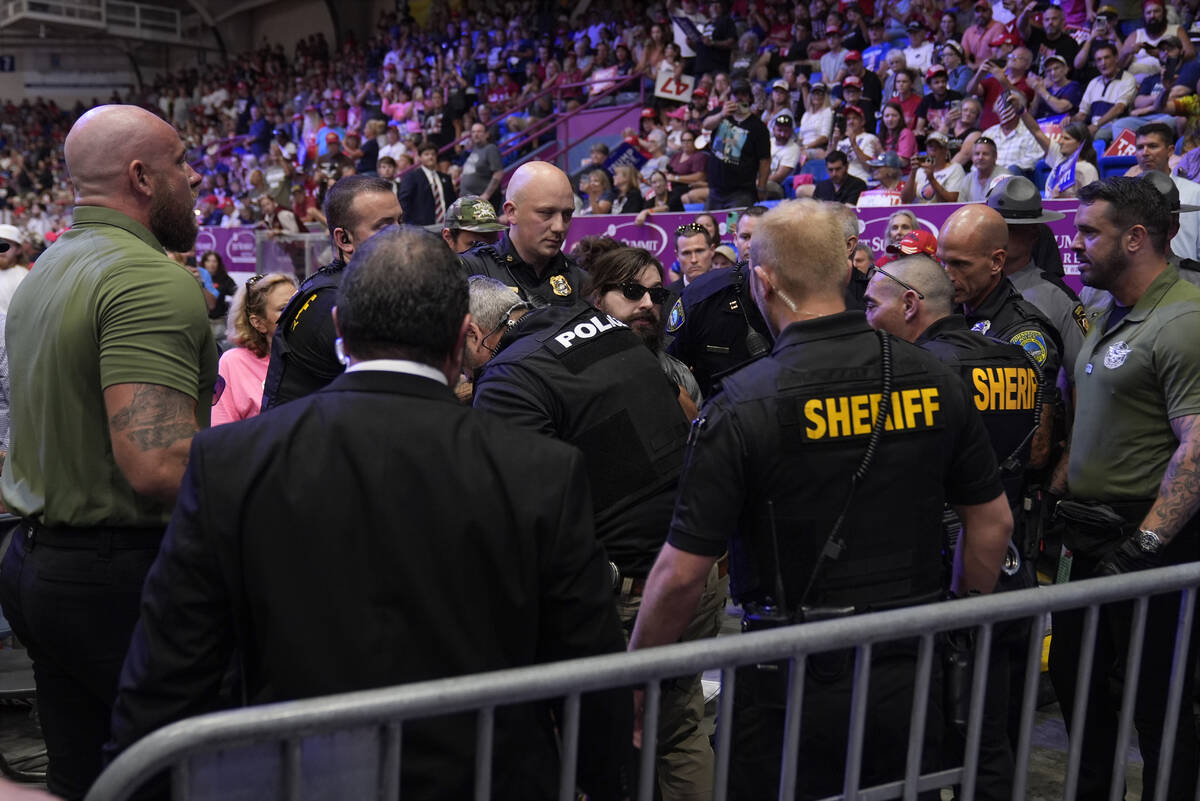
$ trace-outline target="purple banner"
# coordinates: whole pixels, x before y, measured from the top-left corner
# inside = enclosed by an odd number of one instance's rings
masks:
[[[577,217],[573,220],[563,248],[567,252],[582,236],[593,235],[610,236],[626,244],[647,249],[668,267],[676,260],[674,232],[677,227],[695,220],[697,213],[663,213],[652,215],[644,225],[637,225],[634,215],[605,215]],[[911,209],[916,214],[919,224],[936,235],[949,216],[964,204],[949,203],[945,204],[922,204],[904,207],[868,208],[858,210],[863,227],[860,239],[879,255],[883,252],[887,239],[887,222],[890,215],[901,208]],[[1063,262],[1067,283],[1079,291],[1078,263],[1070,247],[1075,231],[1073,224],[1077,200],[1044,200],[1043,207],[1066,214],[1066,218],[1048,224],[1055,237]],[[718,222],[723,243],[732,244],[734,232],[725,228],[726,211],[713,212]]]
[[[195,247],[198,258],[207,251],[216,251],[222,258],[229,272],[257,272],[256,266],[255,229],[251,227],[222,228],[218,227],[201,227]]]

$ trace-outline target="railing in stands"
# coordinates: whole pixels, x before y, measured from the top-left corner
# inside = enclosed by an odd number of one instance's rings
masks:
[[[958,784],[961,798],[973,799],[977,785],[985,687],[994,625],[1005,621],[1032,620],[1024,661],[1026,672],[1022,695],[1010,702],[1020,710],[1012,797],[1026,798],[1045,615],[1052,612],[1086,609],[1076,680],[1078,685],[1071,729],[1081,731],[1089,700],[1086,689],[1093,665],[1100,605],[1132,600],[1132,633],[1126,663],[1130,679],[1121,706],[1111,784],[1121,798],[1134,717],[1133,691],[1140,663],[1150,597],[1182,590],[1169,678],[1163,741],[1169,742],[1181,720],[1183,676],[1194,667],[1188,660],[1200,574],[1199,562],[1124,575],[823,621],[652,649],[210,714],[172,724],[137,742],[109,766],[88,793],[86,801],[123,801],[159,772],[170,770],[175,801],[252,797],[257,801],[303,798],[398,797],[402,726],[415,719],[477,710],[475,799],[489,799],[495,709],[514,704],[564,698],[559,799],[574,801],[580,695],[610,687],[643,686],[646,715],[636,798],[653,799],[660,681],[719,667],[722,679],[716,735],[716,801],[727,798],[736,667],[787,660],[790,665],[779,798],[792,799],[797,780],[797,755],[808,656],[853,648],[856,658],[842,796],[834,798],[915,800],[920,792]],[[904,779],[870,788],[860,787],[866,712],[865,688],[870,679],[872,649],[896,640],[917,641]],[[975,632],[975,657],[962,765],[923,774],[921,746],[938,633],[970,628]],[[1071,740],[1065,778],[1065,799],[1073,801],[1080,777],[1081,737]],[[1163,747],[1156,797],[1164,797],[1174,749]]]

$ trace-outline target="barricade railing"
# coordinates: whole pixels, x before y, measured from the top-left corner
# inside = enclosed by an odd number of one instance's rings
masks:
[[[852,647],[856,655],[843,793],[830,798],[914,800],[920,792],[957,784],[961,800],[970,801],[975,793],[988,658],[994,624],[1012,620],[1040,620],[1052,612],[1086,609],[1072,729],[1082,731],[1101,604],[1135,600],[1127,665],[1140,665],[1149,597],[1182,590],[1156,797],[1165,797],[1175,727],[1192,723],[1181,719],[1183,675],[1194,667],[1186,661],[1200,579],[1200,562],[1137,573],[849,617],[664,647],[216,713],[171,724],[133,745],[108,767],[89,792],[87,801],[123,801],[158,773],[169,769],[175,801],[241,797],[252,787],[256,801],[318,797],[398,797],[403,724],[417,719],[477,711],[476,799],[489,799],[495,708],[564,698],[559,799],[574,801],[580,695],[614,687],[643,687],[646,712],[636,799],[652,799],[660,680],[720,668],[722,680],[715,741],[715,801],[726,799],[736,667],[782,660],[790,661],[779,798],[794,797],[806,656]],[[860,788],[871,650],[877,645],[900,640],[919,642],[904,780],[868,788]],[[963,765],[930,773],[921,773],[921,744],[937,634],[969,628],[976,632],[975,657]],[[1031,625],[1012,797],[1025,799],[1043,630]],[[1133,724],[1133,691],[1127,686],[1120,713],[1112,786],[1124,786],[1125,760]],[[1071,738],[1063,798],[1073,801],[1078,784],[1082,737]],[[336,751],[336,767],[318,771],[303,763],[321,752]],[[357,735],[355,746],[329,740],[338,735]],[[321,784],[318,792],[302,785],[305,780]],[[301,747],[321,741],[330,747]],[[372,787],[363,787],[365,770]],[[1127,679],[1138,682],[1136,668]]]
[[[298,281],[302,281],[332,259],[332,249],[328,233],[322,232],[294,234],[254,229],[256,271],[260,273],[279,272],[293,273]]]

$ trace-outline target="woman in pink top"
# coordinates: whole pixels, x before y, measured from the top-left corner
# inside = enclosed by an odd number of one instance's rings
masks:
[[[297,287],[292,276],[279,273],[255,275],[239,288],[231,304],[227,322],[228,338],[235,346],[221,355],[218,374],[224,383],[224,388],[212,410],[211,423],[217,425],[248,418],[259,414],[264,382],[267,374],[272,340],[278,320]]]

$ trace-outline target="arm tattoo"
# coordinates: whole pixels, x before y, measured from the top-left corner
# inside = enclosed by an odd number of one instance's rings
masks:
[[[131,402],[111,416],[110,425],[113,432],[123,434],[142,451],[166,449],[178,441],[191,438],[197,431],[195,403],[191,398],[177,391],[160,385],[148,384],[136,384]]]
[[[1168,542],[1195,516],[1200,507],[1200,415],[1191,415],[1172,420],[1171,425],[1180,442],[1169,462],[1160,485],[1158,497],[1144,522],[1146,528],[1153,530]]]

